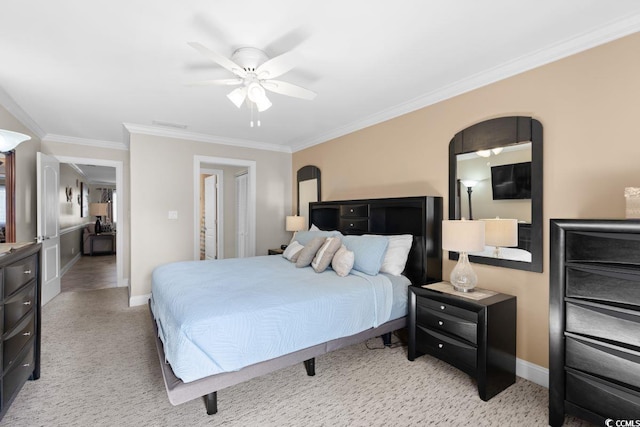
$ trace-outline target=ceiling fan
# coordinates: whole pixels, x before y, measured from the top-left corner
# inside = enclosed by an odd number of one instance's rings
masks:
[[[259,112],[265,111],[273,105],[266,95],[265,90],[284,95],[303,99],[312,100],[316,97],[316,93],[312,91],[290,83],[273,79],[289,72],[295,65],[293,52],[288,52],[272,58],[268,57],[266,53],[259,49],[251,47],[243,47],[236,50],[230,59],[212,50],[197,42],[190,42],[189,45],[205,56],[233,73],[237,77],[233,78],[209,80],[195,83],[197,85],[226,85],[230,86],[241,85],[226,95],[239,109],[246,100],[256,107]]]

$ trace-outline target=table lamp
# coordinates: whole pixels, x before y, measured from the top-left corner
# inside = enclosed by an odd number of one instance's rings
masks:
[[[493,254],[494,258],[501,258],[500,247],[514,247],[518,245],[518,224],[517,219],[509,219],[495,218],[493,219],[484,219],[480,221],[485,222],[485,245],[495,247]]]
[[[459,252],[459,259],[450,276],[450,281],[455,290],[461,292],[472,292],[477,284],[477,276],[473,270],[469,261],[467,253],[484,250],[485,238],[485,223],[481,221],[463,220],[442,220],[442,249],[449,251]]]
[[[286,231],[290,231],[294,232],[292,237],[295,237],[295,233],[298,231],[304,230],[305,226],[305,217],[296,215],[294,216],[286,216],[286,225],[285,227]]]
[[[95,225],[95,233],[97,234],[101,233],[101,217],[107,215],[107,209],[108,203],[89,203],[89,212],[91,216],[98,216]]]

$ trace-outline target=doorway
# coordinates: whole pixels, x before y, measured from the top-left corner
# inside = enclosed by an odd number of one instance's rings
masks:
[[[247,256],[255,256],[255,234],[256,178],[255,174],[256,162],[238,159],[201,156],[194,156],[194,260],[206,259],[206,236],[207,232],[206,217],[210,217],[209,221],[214,221],[210,212],[207,216],[207,210],[215,209],[215,222],[209,224],[216,227],[210,237],[216,239],[216,259],[237,256],[238,251],[237,210],[235,183],[235,175],[245,175],[246,183],[244,210],[246,219],[242,238],[243,253]],[[215,207],[209,206],[206,201],[206,178],[215,174],[217,182],[217,196],[208,196],[216,198]]]

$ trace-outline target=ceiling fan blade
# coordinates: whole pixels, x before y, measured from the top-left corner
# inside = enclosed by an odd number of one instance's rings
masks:
[[[282,75],[289,71],[297,65],[297,55],[290,51],[270,59],[263,63],[256,69],[256,73],[259,79],[271,79]]]
[[[277,93],[284,95],[303,99],[312,100],[318,95],[315,92],[287,82],[275,80],[266,80],[268,81],[261,82],[264,88],[272,92]]]
[[[234,79],[220,79],[208,80],[197,82],[189,83],[188,86],[196,86],[217,85],[230,86],[242,84],[244,79],[238,78]]]
[[[242,78],[246,77],[247,75],[246,71],[241,67],[234,62],[227,58],[209,49],[203,45],[197,42],[189,42],[188,44],[192,47],[197,50],[203,55],[207,57],[223,67],[228,70],[232,72]]]

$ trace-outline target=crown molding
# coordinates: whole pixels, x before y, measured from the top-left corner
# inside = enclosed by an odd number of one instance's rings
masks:
[[[175,129],[160,128],[155,126],[143,125],[128,123],[122,123],[125,129],[125,133],[135,133],[163,137],[181,139],[208,143],[226,145],[254,149],[291,153],[291,147],[277,144],[248,140],[210,135]],[[125,137],[128,141],[129,136]]]
[[[39,138],[42,139],[45,135],[44,131],[15,101],[1,86],[0,88],[0,104],[18,120],[23,125]]]
[[[111,149],[128,151],[128,147],[126,143],[120,142],[108,141],[91,139],[60,135],[52,134],[46,134],[42,139],[42,141],[47,142],[54,142],[70,144],[81,145]]]
[[[636,14],[602,26],[596,29],[551,45],[484,71],[408,101],[373,114],[363,119],[340,127],[316,137],[301,141],[292,145],[292,152],[296,152],[389,120],[493,83],[533,69],[640,31],[640,14]]]

